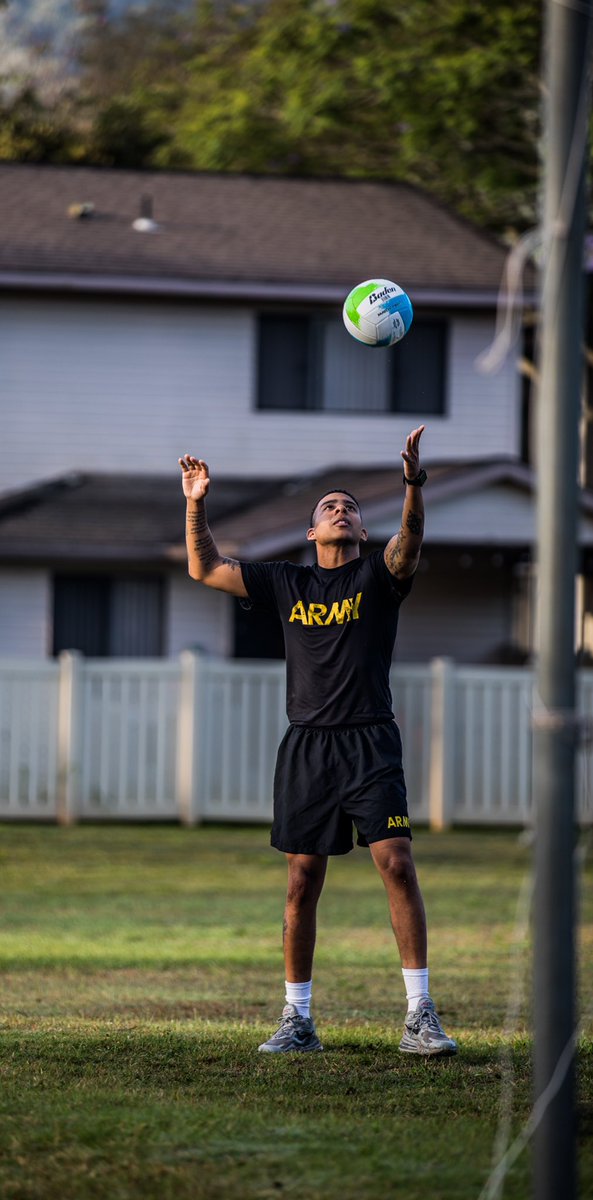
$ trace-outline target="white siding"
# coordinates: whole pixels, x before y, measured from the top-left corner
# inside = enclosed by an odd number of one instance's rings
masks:
[[[494,333],[494,318],[462,316],[453,320],[450,350],[449,374],[450,419],[430,418],[424,454],[426,458],[464,459],[520,455],[520,403],[521,381],[516,366],[516,347],[511,351],[507,360],[496,373],[484,374],[476,367],[476,359],[490,343]],[[432,450],[433,439],[437,453],[433,457]]]
[[[166,583],[164,655],[175,658],[184,649],[197,647],[214,656],[228,657],[232,652],[233,623],[232,600],[228,597],[198,584],[180,571],[171,575]],[[51,653],[51,579],[48,571],[25,569],[0,569],[0,658],[43,658]]]
[[[529,546],[536,543],[536,497],[528,491],[502,483],[447,499],[433,500],[429,483],[425,488],[426,518],[426,542],[431,545],[436,543],[457,544],[463,543],[492,546]],[[367,526],[374,541],[387,542],[401,522],[401,494],[394,502],[390,512],[386,507],[379,517],[369,517]],[[579,525],[579,539],[582,545],[593,545],[593,517],[582,516]]]
[[[232,600],[229,596],[204,586],[193,580],[185,573],[170,575],[167,592],[165,654],[169,657],[176,657],[183,649],[200,649],[214,656],[228,657],[232,652],[233,619]]]
[[[402,606],[396,644],[395,661],[404,663],[427,662],[436,657],[448,656],[459,663],[477,664],[495,661],[502,646],[508,647],[512,639],[512,602],[508,576],[501,570],[484,572],[473,565],[461,567],[459,554],[452,555],[451,568],[444,579],[442,571],[430,569],[430,550],[426,549],[425,557],[429,570],[420,572],[409,597]]]
[[[536,517],[536,501],[534,495],[513,486],[498,484],[437,502],[432,501],[429,482],[425,487],[426,521],[425,536],[428,543],[467,543],[487,545],[531,545],[535,539]],[[387,542],[401,521],[401,496],[394,501],[392,512],[382,512],[380,519],[368,521],[373,540]],[[589,521],[582,524],[583,538],[589,540],[593,535],[593,523]]]
[[[71,470],[174,473],[179,453],[190,450],[205,456],[218,476],[237,474],[256,476],[310,471],[332,464],[399,462],[399,452],[411,422],[409,417],[334,413],[255,412],[255,315],[248,309],[229,306],[49,298],[20,296],[0,299],[0,379],[4,432],[0,456],[0,492],[23,486],[39,480],[39,464],[31,456],[31,446],[43,444],[43,473],[46,478]],[[475,358],[492,337],[493,322],[489,317],[465,315],[453,318],[449,362],[449,405],[446,417],[430,417],[424,441],[424,456],[431,461],[515,454],[518,447],[518,377],[511,359],[496,376],[483,376],[475,368]]]
[[[477,544],[530,545],[536,540],[536,499],[534,495],[511,486],[500,484],[475,492],[444,501],[431,510],[428,494],[427,499],[428,514],[426,536],[430,542],[454,542],[465,541]]]
[[[35,299],[3,301],[0,307],[0,386],[6,434],[0,456],[2,490],[23,486],[39,477],[39,464],[31,458],[31,446],[43,445],[43,472],[47,478],[72,469],[107,472],[176,472],[178,455],[195,447],[201,454],[227,436],[235,458],[239,443],[234,427],[234,410],[247,411],[252,323],[248,313],[211,307],[199,309],[167,304],[89,302]],[[235,471],[235,461],[228,467],[223,456],[218,470]]]
[[[16,569],[0,569],[0,657],[29,658],[45,657],[51,649],[50,585],[48,573],[44,570]]]

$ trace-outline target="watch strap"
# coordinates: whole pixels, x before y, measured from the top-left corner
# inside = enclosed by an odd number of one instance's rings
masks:
[[[417,486],[422,487],[428,478],[427,473],[424,469],[421,469],[417,476],[411,479],[406,477],[405,470],[404,468],[403,475],[403,480],[405,485]]]

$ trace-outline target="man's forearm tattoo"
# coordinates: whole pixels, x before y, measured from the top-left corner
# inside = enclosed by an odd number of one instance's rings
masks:
[[[220,561],[220,557],[208,526],[206,512],[203,507],[195,511],[188,513],[187,522],[188,533],[192,536],[192,549],[199,559],[202,567],[207,571]]]
[[[416,535],[422,535],[424,526],[424,522],[423,517],[413,512],[409,512],[407,516],[406,524],[410,532]]]
[[[187,526],[188,532],[193,538],[192,549],[199,559],[202,567],[207,571],[211,570],[215,565],[225,565],[236,571],[240,565],[236,560],[221,556],[215,544],[207,522],[206,510],[202,507],[195,511],[189,512],[187,518]]]
[[[208,528],[206,510],[202,507],[195,510],[190,511],[187,518],[189,531],[199,533]]]

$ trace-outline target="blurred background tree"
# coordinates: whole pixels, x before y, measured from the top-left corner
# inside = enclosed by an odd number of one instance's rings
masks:
[[[541,16],[539,0],[410,0],[399,10],[387,0],[267,0],[244,4],[185,0],[127,8],[125,0],[70,0],[72,35],[67,47],[61,86],[49,88],[42,74],[2,67],[0,158],[92,163],[118,166],[343,176],[404,180],[424,187],[468,217],[496,231],[517,231],[534,221],[538,167]],[[55,65],[56,40],[46,46],[46,58]],[[60,9],[63,27],[69,17],[65,0]]]

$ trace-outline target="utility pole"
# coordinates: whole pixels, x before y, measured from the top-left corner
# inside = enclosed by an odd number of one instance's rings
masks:
[[[534,1193],[536,1200],[574,1200],[576,1193],[575,1108],[575,1072],[572,1046],[575,1024],[575,939],[574,935],[575,761],[577,740],[574,626],[578,515],[578,443],[584,302],[583,265],[586,202],[585,193],[591,12],[593,0],[547,0],[544,208],[544,246],[538,415],[538,559],[539,631],[536,708],[534,720],[535,894],[534,1090],[544,1112],[534,1134]]]

